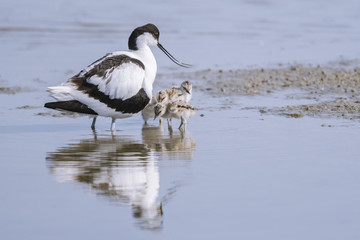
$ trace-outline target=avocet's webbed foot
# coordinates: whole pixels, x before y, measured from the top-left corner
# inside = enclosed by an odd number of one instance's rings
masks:
[[[181,122],[180,127],[179,125],[179,130],[181,130],[185,131],[186,125],[185,123]]]

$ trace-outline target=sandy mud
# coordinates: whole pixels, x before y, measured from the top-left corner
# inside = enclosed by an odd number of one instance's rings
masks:
[[[262,113],[266,113],[282,115],[288,117],[299,118],[304,116],[323,117],[335,117],[348,119],[353,120],[360,120],[360,101],[355,99],[349,98],[345,98],[341,97],[331,101],[326,101],[315,104],[306,104],[302,105],[288,106],[273,108],[261,108],[259,111]]]
[[[172,79],[187,80],[194,82],[200,82],[200,84],[195,84],[194,88],[198,91],[205,92],[213,97],[263,95],[269,94],[283,90],[300,90],[304,94],[298,95],[289,95],[288,98],[294,98],[313,99],[316,103],[304,105],[283,106],[274,108],[267,106],[252,106],[251,109],[258,108],[261,113],[266,114],[274,114],[297,118],[305,116],[320,117],[340,117],[353,120],[360,118],[360,99],[358,95],[360,91],[360,68],[357,60],[350,60],[327,64],[326,66],[296,65],[287,65],[279,64],[278,68],[273,68],[225,70],[207,70],[188,73],[178,73],[170,76]],[[169,78],[169,75],[160,75],[159,78]],[[250,107],[245,107],[244,110],[250,109]]]

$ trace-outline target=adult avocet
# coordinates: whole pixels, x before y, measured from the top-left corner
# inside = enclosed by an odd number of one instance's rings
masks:
[[[159,37],[160,33],[157,27],[153,24],[149,24],[136,28],[130,35],[128,42],[129,51],[119,51],[108,54],[88,66],[59,86],[49,87],[48,90],[57,101],[46,103],[45,107],[59,110],[63,110],[91,115],[94,116],[91,128],[95,129],[96,116],[112,117],[111,130],[115,130],[115,120],[119,118],[126,118],[134,115],[144,109],[152,97],[153,82],[154,82],[157,70],[157,66],[155,58],[149,46],[157,46],[175,63],[183,67],[191,67],[191,65],[180,62],[169,53],[159,42]]]

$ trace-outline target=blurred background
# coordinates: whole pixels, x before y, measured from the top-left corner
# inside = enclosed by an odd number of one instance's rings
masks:
[[[16,65],[38,77],[43,77],[43,69],[65,71],[71,70],[76,71],[108,52],[127,49],[127,38],[134,28],[150,22],[158,26],[161,32],[160,41],[174,56],[184,61],[193,63],[197,69],[218,68],[233,68],[257,66],[267,66],[271,64],[294,62],[315,64],[338,60],[342,58],[349,59],[357,58],[360,53],[358,45],[360,38],[360,30],[358,26],[360,22],[360,3],[356,0],[335,1],[331,0],[304,1],[266,0],[254,0],[194,1],[189,0],[175,1],[151,0],[129,1],[107,0],[102,1],[68,0],[47,1],[37,0],[32,1],[22,0],[2,0],[0,12],[0,42],[2,67],[1,72],[3,77],[13,78]],[[159,72],[177,69],[160,51],[154,50],[159,66]]]

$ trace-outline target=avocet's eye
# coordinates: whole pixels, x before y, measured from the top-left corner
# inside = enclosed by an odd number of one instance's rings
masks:
[[[153,33],[153,35],[155,39],[159,39],[159,33]]]

